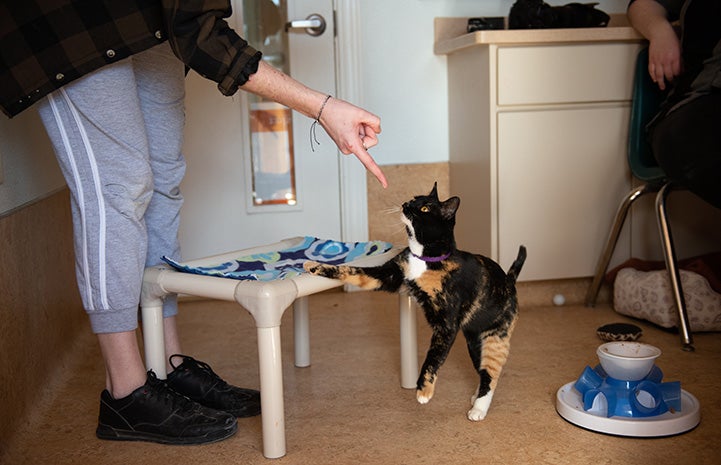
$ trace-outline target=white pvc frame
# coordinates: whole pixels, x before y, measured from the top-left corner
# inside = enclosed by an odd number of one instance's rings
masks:
[[[288,279],[271,281],[246,281],[180,272],[163,265],[147,268],[144,274],[141,301],[142,325],[147,368],[154,371],[160,380],[166,378],[166,361],[162,317],[163,298],[169,294],[183,294],[236,302],[253,316],[257,330],[260,379],[263,452],[266,458],[277,458],[286,455],[285,425],[280,326],[284,312],[292,304],[294,308],[295,364],[299,367],[310,366],[310,339],[308,295],[341,286],[342,282],[306,273]],[[417,317],[413,300],[406,294],[400,293],[400,326],[401,387],[414,390],[418,374],[417,335]],[[196,260],[184,264],[191,266],[215,265],[241,256],[285,249],[299,244],[304,238],[298,237],[272,244]],[[372,266],[385,262],[397,253],[398,248],[380,255],[367,257],[348,263],[360,266]]]

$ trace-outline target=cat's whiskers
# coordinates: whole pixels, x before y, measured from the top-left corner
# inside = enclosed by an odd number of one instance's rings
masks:
[[[402,222],[400,218],[402,209],[400,205],[396,204],[379,211],[382,215],[391,217],[393,221],[387,225],[391,228],[389,232],[391,237],[398,237],[400,236],[405,237],[405,226]]]
[[[405,225],[401,222],[399,221],[396,225],[396,226],[391,232],[394,236],[401,235],[405,235],[406,229],[405,230]]]
[[[390,215],[397,215],[401,210],[402,209],[398,206],[392,206],[394,207],[389,207],[381,210],[380,212],[383,214]]]

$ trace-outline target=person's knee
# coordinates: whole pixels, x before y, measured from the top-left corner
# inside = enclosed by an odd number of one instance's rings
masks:
[[[149,169],[145,174],[136,176],[132,179],[128,179],[127,182],[107,184],[105,187],[106,200],[111,208],[123,216],[134,221],[138,221],[142,219],[152,197],[153,191],[153,183],[152,176]]]
[[[659,165],[669,179],[679,180],[683,178],[686,168],[684,167],[690,160],[682,155],[685,153],[679,149],[680,138],[676,137],[673,131],[665,130],[658,130],[653,134],[652,141],[652,149],[653,155]]]

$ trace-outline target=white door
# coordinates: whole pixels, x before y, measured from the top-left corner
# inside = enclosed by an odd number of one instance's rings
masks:
[[[308,235],[341,239],[341,205],[338,150],[323,129],[318,127],[316,133],[319,144],[311,143],[311,120],[272,102],[262,102],[256,97],[241,91],[231,98],[222,96],[214,84],[191,72],[186,83],[186,127],[184,147],[188,168],[182,187],[185,203],[182,211],[180,237],[184,260],[265,244],[296,235]],[[265,53],[263,59],[311,87],[336,96],[336,75],[333,0],[236,0],[230,24],[256,48]],[[321,35],[303,28],[286,30],[287,21],[304,19],[315,14],[326,22],[325,30]],[[240,11],[246,24],[240,22]]]

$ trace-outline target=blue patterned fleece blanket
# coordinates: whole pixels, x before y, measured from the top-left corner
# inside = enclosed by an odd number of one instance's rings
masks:
[[[305,272],[303,268],[303,263],[310,260],[336,265],[352,261],[362,257],[383,254],[392,248],[392,244],[381,241],[357,242],[343,242],[307,236],[298,245],[287,249],[243,256],[223,263],[211,266],[192,266],[184,265],[166,256],[161,257],[164,261],[179,271],[197,274],[244,280],[269,281],[297,276]]]

